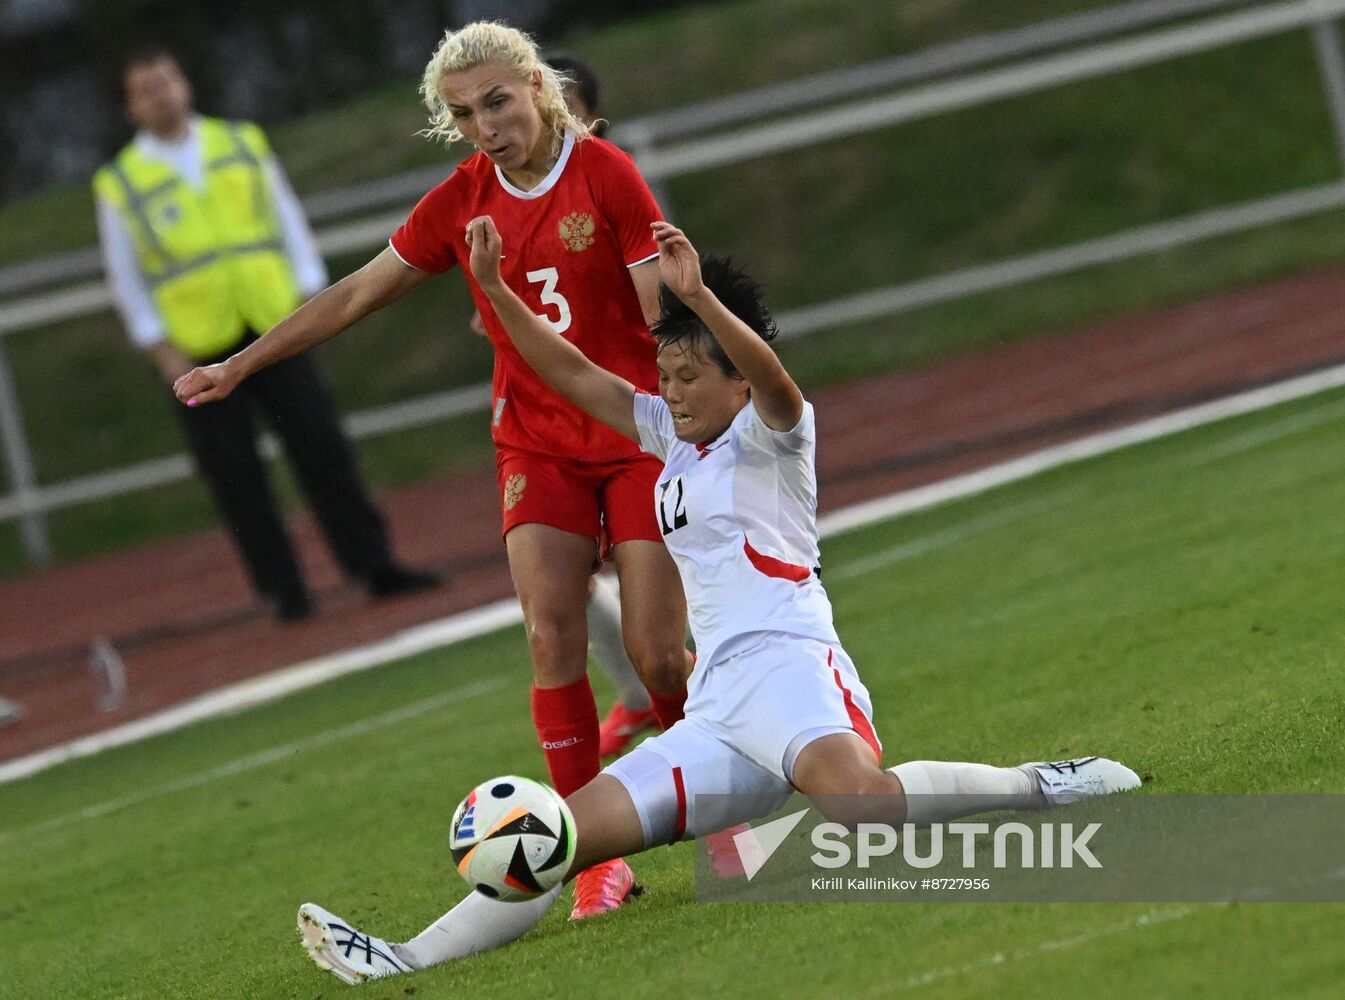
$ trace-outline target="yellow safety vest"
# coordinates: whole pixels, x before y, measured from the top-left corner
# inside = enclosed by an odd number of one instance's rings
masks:
[[[262,130],[252,123],[203,118],[199,124],[204,158],[204,188],[197,190],[163,162],[145,156],[131,143],[95,174],[95,193],[118,209],[131,235],[156,306],[171,341],[193,359],[220,354],[239,343],[246,327],[263,333],[297,307],[301,296],[283,245],[264,164],[270,151]]]

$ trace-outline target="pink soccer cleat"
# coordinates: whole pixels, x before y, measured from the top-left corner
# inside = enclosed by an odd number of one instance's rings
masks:
[[[739,824],[716,833],[707,835],[703,838],[709,854],[712,870],[715,876],[722,879],[744,876],[746,871],[734,840],[735,835],[748,831],[751,827],[747,824]]]
[[[616,909],[628,898],[639,895],[641,889],[635,883],[633,873],[628,864],[622,859],[616,859],[593,866],[580,873],[575,880],[575,900],[570,917],[571,921],[585,919]]]
[[[622,701],[617,701],[600,724],[599,756],[606,758],[619,755],[625,751],[634,737],[647,730],[657,728],[658,724],[653,708],[636,710],[630,709]]]

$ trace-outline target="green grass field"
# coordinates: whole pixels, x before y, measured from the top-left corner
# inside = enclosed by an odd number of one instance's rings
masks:
[[[1345,392],[1334,392],[1095,459],[985,494],[828,540],[823,557],[842,636],[872,691],[889,764],[914,758],[1020,761],[1098,751],[1132,763],[1155,792],[1339,792],[1345,789],[1345,652],[1339,638],[1339,595],[1345,588],[1345,526],[1337,507],[1345,482]],[[526,708],[527,658],[516,628],[327,685],[286,701],[64,766],[0,790],[0,934],[7,954],[0,995],[27,998],[340,997],[349,989],[311,968],[292,931],[296,905],[312,899],[391,939],[412,935],[463,893],[445,848],[448,816],[465,789],[495,773],[543,774]],[[518,945],[412,977],[363,987],[360,996],[673,996],[1184,997],[1337,997],[1345,971],[1345,907],[1324,905],[1112,905],[942,904],[898,906],[709,905],[692,903],[691,847],[655,849],[634,862],[647,894],[619,914],[571,927],[559,908]]]

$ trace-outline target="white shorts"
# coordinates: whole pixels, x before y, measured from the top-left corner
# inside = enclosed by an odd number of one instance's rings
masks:
[[[711,833],[778,809],[792,792],[792,768],[802,750],[815,739],[837,732],[855,732],[881,757],[881,746],[873,729],[871,700],[850,659],[838,645],[774,631],[745,635],[703,672],[699,664],[690,682],[685,718],[666,732],[648,740],[603,771],[622,781],[640,815],[647,847]]]

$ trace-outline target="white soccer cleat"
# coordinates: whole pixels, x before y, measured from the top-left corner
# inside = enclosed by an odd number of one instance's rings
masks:
[[[306,903],[298,911],[298,930],[306,952],[319,968],[352,985],[412,971],[411,967],[397,957],[391,945],[382,939],[365,934],[316,904]]]
[[[1038,780],[1048,807],[1066,806],[1089,798],[1139,788],[1142,780],[1133,770],[1118,762],[1105,758],[1093,756],[1055,762],[1035,762],[1021,765],[1021,769],[1035,776]]]

